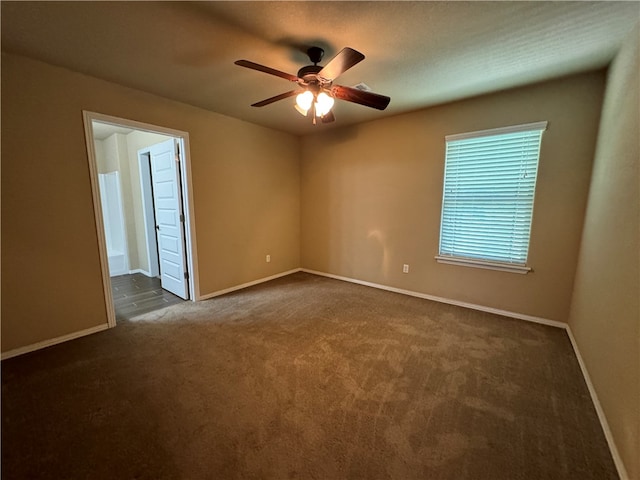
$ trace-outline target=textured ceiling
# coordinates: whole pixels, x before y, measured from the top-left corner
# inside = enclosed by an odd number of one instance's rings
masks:
[[[640,2],[631,2],[267,2],[1,2],[2,49],[262,125],[298,134],[371,120],[458,99],[606,66],[614,55],[622,40],[640,18]],[[363,53],[367,58],[340,77],[335,83],[352,86],[364,81],[373,91],[392,97],[389,107],[383,112],[338,100],[334,109],[337,121],[330,125],[311,126],[310,121],[294,111],[292,97],[262,108],[251,108],[250,104],[292,89],[289,81],[233,65],[234,60],[246,59],[293,74],[309,60],[302,51],[313,44],[325,48],[325,62],[346,45]]]

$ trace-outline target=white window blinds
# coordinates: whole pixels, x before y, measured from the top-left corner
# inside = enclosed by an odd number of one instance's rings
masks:
[[[524,266],[527,260],[542,131],[546,129],[547,121],[530,124],[456,135],[446,136],[446,155],[440,240],[439,261],[468,260],[473,264]]]

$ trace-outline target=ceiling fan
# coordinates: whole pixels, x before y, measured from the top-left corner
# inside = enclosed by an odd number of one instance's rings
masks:
[[[237,65],[280,77],[298,84],[299,88],[264,100],[250,105],[254,107],[262,107],[283,99],[296,96],[296,110],[305,116],[310,112],[314,126],[318,116],[324,124],[335,121],[335,117],[331,109],[334,103],[334,99],[339,99],[384,111],[390,101],[390,97],[355,88],[333,84],[334,79],[361,61],[365,58],[363,54],[349,47],[344,48],[327,63],[324,67],[319,65],[325,52],[321,47],[312,46],[306,51],[312,64],[301,68],[296,76],[246,60],[239,60],[233,63]]]

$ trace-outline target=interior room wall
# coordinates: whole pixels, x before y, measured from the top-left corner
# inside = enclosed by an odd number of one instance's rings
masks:
[[[135,130],[125,136],[127,156],[127,162],[130,180],[131,198],[131,211],[135,228],[131,241],[135,242],[137,255],[136,259],[136,263],[131,265],[131,270],[141,270],[145,272],[149,271],[147,239],[145,234],[140,173],[138,155],[138,150],[167,140],[173,137],[153,133]]]
[[[99,173],[106,173],[116,171],[120,172],[124,212],[125,216],[129,267],[131,271],[149,272],[147,239],[145,234],[138,154],[139,150],[172,138],[168,136],[144,131],[135,130],[127,134],[115,133],[102,140],[95,140],[96,150],[96,161]]]
[[[103,145],[108,164],[116,167],[111,171],[118,170],[120,177],[121,191],[125,223],[125,230],[127,250],[127,256],[130,270],[138,268],[139,262],[139,257],[136,239],[136,233],[138,228],[134,214],[133,205],[134,199],[132,191],[132,181],[130,163],[127,151],[127,137],[120,133],[115,133],[103,140]]]
[[[82,112],[87,110],[189,132],[200,293],[204,295],[293,269],[300,266],[299,217],[299,141],[297,137],[100,80],[20,56],[2,53],[2,191],[2,352],[8,351],[93,329],[107,324],[106,303],[103,290]],[[265,263],[265,254],[270,254],[272,261]]]
[[[341,129],[327,131],[302,138],[301,189],[301,210],[302,266],[308,269],[412,291],[457,301],[563,322],[567,322],[606,73],[599,71],[470,99]],[[446,135],[533,122],[549,121],[542,143],[528,264],[534,271],[525,275],[436,263],[434,257],[438,251]],[[409,264],[409,274],[402,274],[402,264]],[[339,103],[335,113],[339,119]]]
[[[99,139],[94,139],[94,146],[96,157],[96,164],[98,172],[103,174],[112,172],[117,171],[117,167],[110,165],[106,157],[104,149],[104,141]]]
[[[121,195],[125,224],[125,232],[127,249],[126,253],[130,270],[142,269],[141,264],[146,264],[146,245],[140,245],[138,239],[140,232],[144,235],[141,213],[136,214],[136,206],[141,209],[141,201],[135,196],[139,194],[140,187],[136,193],[135,187],[140,177],[135,171],[133,167],[137,167],[137,158],[133,164],[129,153],[128,139],[129,135],[115,133],[104,139],[100,140],[94,140],[97,167],[98,173],[106,173],[118,171],[120,179]]]
[[[629,478],[640,479],[640,345],[640,148],[638,134],[640,130],[640,55],[639,50],[640,28],[636,28],[627,40],[610,68],[595,159],[569,323],[580,352],[626,468]]]

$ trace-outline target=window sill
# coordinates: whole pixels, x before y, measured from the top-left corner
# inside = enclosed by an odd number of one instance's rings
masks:
[[[502,271],[511,273],[526,274],[533,270],[529,267],[520,265],[514,265],[503,263],[499,263],[473,259],[457,257],[451,257],[436,255],[435,259],[440,263],[462,266]]]

